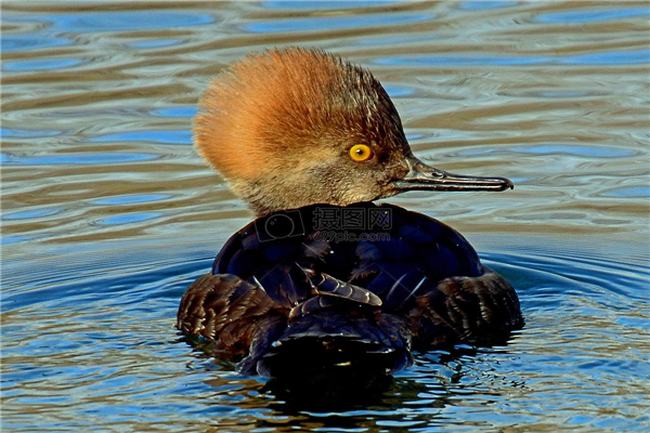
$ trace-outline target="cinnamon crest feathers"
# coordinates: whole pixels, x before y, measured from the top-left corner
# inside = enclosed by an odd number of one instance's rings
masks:
[[[314,50],[292,49],[250,56],[237,63],[214,80],[200,101],[200,110],[195,122],[195,142],[200,154],[229,181],[233,191],[249,202],[258,213],[304,206],[319,201],[342,205],[356,202],[372,200],[382,195],[383,176],[379,172],[364,179],[364,188],[360,188],[357,179],[343,176],[352,164],[341,164],[338,158],[352,142],[381,143],[387,150],[378,154],[393,170],[404,175],[409,169],[391,156],[390,151],[400,154],[408,149],[398,114],[385,90],[369,72],[324,52]],[[330,184],[334,179],[339,187],[333,191]]]

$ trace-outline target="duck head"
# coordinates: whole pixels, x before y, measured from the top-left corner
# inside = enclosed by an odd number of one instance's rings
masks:
[[[201,99],[195,122],[195,144],[200,154],[226,178],[234,192],[247,201],[259,216],[274,211],[324,203],[343,206],[358,202],[370,201],[413,190],[464,191],[500,191],[514,187],[510,180],[499,177],[479,177],[455,175],[427,165],[414,156],[405,137],[399,115],[385,90],[369,71],[322,51],[292,48],[249,56],[234,64],[213,81]]]

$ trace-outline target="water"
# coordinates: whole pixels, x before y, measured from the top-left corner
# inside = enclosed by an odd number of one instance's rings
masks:
[[[2,429],[8,432],[206,431],[211,432],[321,431],[325,432],[440,431],[650,431],[650,374],[649,217],[650,177],[648,104],[650,53],[648,3],[593,4],[584,2],[318,3],[270,2],[260,3],[186,3],[108,3],[77,5],[69,3],[3,2],[2,67],[2,205]],[[192,151],[190,128],[196,100],[212,75],[243,54],[268,47],[299,44],[331,50],[371,68],[393,96],[417,156],[451,171],[512,177],[517,189],[502,194],[409,194],[389,201],[437,217],[461,230],[477,247],[487,263],[505,275],[517,287],[528,324],[505,347],[417,355],[416,366],[399,374],[387,392],[358,401],[296,402],[256,377],[245,377],[189,348],[172,327],[179,298],[191,280],[209,269],[211,259],[229,235],[250,220],[251,215]]]

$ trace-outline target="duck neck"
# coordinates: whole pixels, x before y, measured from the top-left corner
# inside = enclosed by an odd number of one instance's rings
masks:
[[[304,186],[288,187],[280,179],[280,183],[268,182],[260,182],[241,184],[231,184],[233,191],[247,202],[249,206],[255,213],[256,217],[262,217],[275,212],[291,209],[294,209],[319,203],[323,203],[338,204],[330,191],[319,190],[315,191]]]

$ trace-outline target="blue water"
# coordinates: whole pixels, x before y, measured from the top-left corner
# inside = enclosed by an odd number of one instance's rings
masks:
[[[649,8],[644,2],[598,5],[581,2],[296,2],[271,1],[259,3],[123,4],[3,3],[2,191],[1,391],[3,432],[239,431],[400,432],[548,431],[595,432],[646,432],[650,430],[650,292],[650,158],[648,142]],[[438,218],[460,230],[477,248],[485,262],[512,282],[519,294],[527,325],[504,346],[484,348],[467,347],[417,354],[414,367],[398,373],[388,388],[380,393],[326,400],[288,396],[263,379],[239,375],[231,365],[205,356],[187,344],[173,327],[179,299],[190,282],[210,269],[211,260],[227,238],[253,216],[192,150],[191,124],[198,97],[221,67],[252,51],[283,45],[313,46],[336,52],[371,69],[383,83],[400,111],[408,138],[419,158],[458,173],[507,176],[516,182],[516,190],[496,195],[411,193],[388,201]]]
[[[485,262],[502,273],[518,288],[527,320],[526,328],[515,335],[508,346],[474,350],[468,348],[451,355],[441,351],[417,355],[415,367],[398,374],[389,390],[366,401],[297,404],[276,398],[260,378],[238,376],[227,366],[217,364],[184,344],[171,326],[178,300],[189,283],[210,266],[211,255],[200,256],[194,251],[175,251],[185,259],[181,263],[165,253],[146,254],[128,248],[121,252],[105,251],[99,263],[81,270],[73,263],[58,267],[58,276],[52,280],[51,267],[33,269],[29,263],[11,265],[18,275],[6,276],[2,305],[11,322],[3,328],[5,367],[3,378],[5,400],[10,407],[28,407],[44,421],[59,412],[67,414],[63,427],[81,431],[93,428],[100,418],[121,425],[166,423],[171,430],[209,425],[226,426],[319,425],[332,429],[397,426],[435,431],[493,428],[521,425],[534,429],[548,424],[592,430],[644,431],[649,421],[643,391],[650,373],[646,354],[638,343],[650,325],[650,301],[644,289],[650,274],[639,270],[646,259],[629,257],[626,263],[615,257],[608,261],[590,251],[539,238],[543,251],[532,251],[525,245],[503,239],[499,242],[508,253],[497,252],[483,255]],[[33,422],[14,415],[2,427],[21,431]],[[18,334],[38,336],[20,340],[7,338]],[[603,414],[603,405],[613,409]],[[618,381],[625,371],[625,383]],[[478,242],[494,244],[494,239]]]

